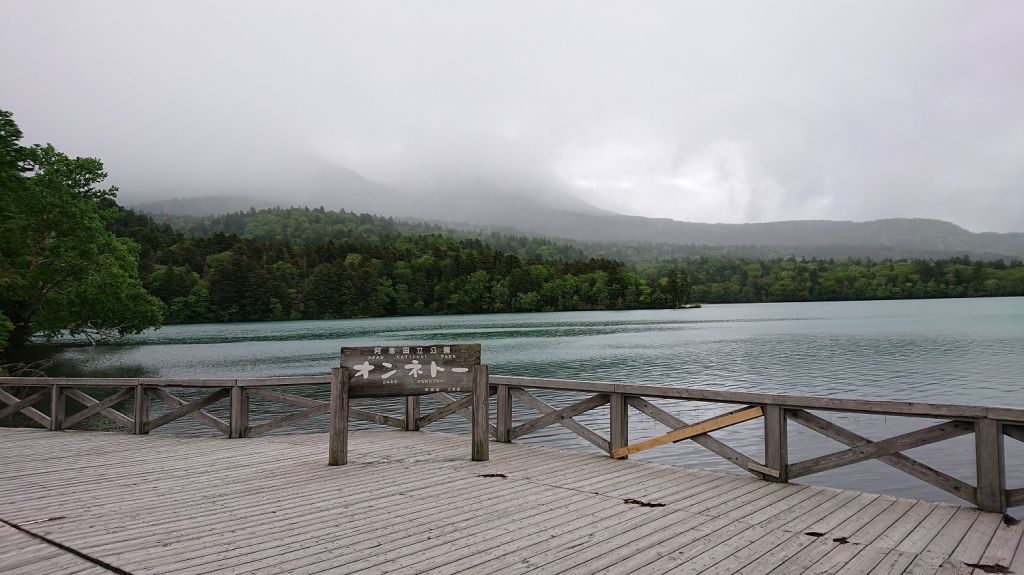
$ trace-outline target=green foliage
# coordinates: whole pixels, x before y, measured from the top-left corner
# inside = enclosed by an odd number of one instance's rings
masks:
[[[14,326],[10,319],[5,316],[1,311],[0,314],[0,351],[6,348],[9,338],[14,328]]]
[[[1013,296],[1024,295],[1024,264],[1020,260],[983,262],[962,257],[942,260],[895,260],[875,261],[858,259],[838,260],[798,260],[791,258],[765,261],[739,258],[697,258],[681,261],[678,265],[688,273],[693,282],[692,299],[712,303],[846,300]]]
[[[0,111],[0,179],[4,184],[0,191],[0,205],[3,212],[0,224],[0,311],[11,323],[8,342],[12,347],[24,345],[33,334],[53,336],[63,332],[95,338],[136,333],[160,322],[160,302],[146,292],[138,276],[138,245],[125,238],[118,238],[106,228],[116,188],[98,188],[97,184],[106,178],[101,162],[91,158],[70,158],[49,145],[24,148],[17,143],[21,136],[9,113]]]
[[[187,237],[155,224],[134,226],[134,237],[148,243],[142,250],[153,254],[146,281],[151,292],[163,301],[169,322],[212,321],[247,321],[277,319],[320,319],[398,315],[605,309],[632,309],[667,305],[665,298],[657,296],[657,278],[643,277],[620,262],[601,258],[585,259],[573,248],[544,240],[491,234],[479,238],[435,232],[441,228],[424,224],[405,224],[364,214],[303,209],[248,211],[203,220],[202,226],[194,222]],[[125,209],[118,221],[134,220],[138,216]],[[518,254],[496,249],[496,245],[511,247]]]
[[[471,240],[474,245],[486,244],[494,249],[526,259],[559,260],[565,261],[585,259],[588,255],[568,242],[558,243],[547,239],[492,232],[486,233],[455,229],[433,224],[405,222],[392,219],[343,211],[329,211],[322,208],[277,208],[258,210],[253,209],[222,215],[201,217],[160,214],[153,216],[192,236],[208,237],[218,234],[235,235],[264,242],[287,242],[295,244],[318,244],[342,241],[400,243],[405,236],[428,235],[443,235],[458,240]]]

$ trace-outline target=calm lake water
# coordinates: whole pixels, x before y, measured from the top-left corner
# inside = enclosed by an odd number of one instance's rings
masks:
[[[723,305],[687,310],[515,314],[170,326],[127,339],[115,346],[63,348],[56,356],[60,368],[77,375],[230,378],[325,374],[337,363],[340,346],[482,342],[483,360],[495,374],[623,382],[806,395],[993,405],[1024,407],[1024,298],[983,299]],[[800,479],[808,483],[951,501],[951,496],[874,461]],[[974,482],[973,435],[906,452],[965,481]],[[829,419],[876,440],[936,423],[932,420],[821,413]],[[739,469],[691,442],[659,447],[634,457],[732,472]],[[790,462],[838,450],[843,447],[790,422]],[[763,455],[759,420],[713,433],[717,437],[755,458]],[[595,449],[562,427],[551,427],[520,441],[581,449]],[[657,402],[684,420],[693,421],[736,407],[688,402]],[[1008,481],[1012,487],[1024,487],[1024,445],[1007,438]],[[631,440],[659,435],[665,428],[631,410]],[[608,427],[607,407],[577,418],[604,435]],[[429,427],[441,431],[469,431],[464,421],[453,417]],[[211,431],[183,421],[167,426],[166,432],[206,433]],[[553,404],[564,405],[582,397],[573,394],[537,393]],[[253,413],[281,413],[290,409],[253,401]],[[325,431],[327,418],[319,417],[300,429],[307,431]],[[524,420],[535,413],[516,403],[516,420]],[[325,398],[328,390],[306,388],[301,393]],[[382,402],[377,409],[399,412],[397,403]]]

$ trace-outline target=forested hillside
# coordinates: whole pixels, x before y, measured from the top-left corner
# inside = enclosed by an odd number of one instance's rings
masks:
[[[166,223],[187,235],[204,237],[219,233],[264,241],[287,241],[293,243],[318,243],[347,240],[358,241],[391,241],[403,234],[421,235],[426,234],[438,234],[460,240],[465,239],[483,240],[494,249],[513,254],[526,259],[535,258],[565,260],[586,259],[590,253],[569,242],[562,242],[510,233],[486,232],[468,229],[458,229],[438,224],[406,221],[364,214],[326,210],[322,208],[276,208],[267,209],[250,209],[226,214],[200,217],[185,215],[152,215],[155,222]],[[591,246],[581,244],[585,249]]]
[[[573,245],[522,236],[454,230],[436,225],[404,222],[363,214],[299,208],[279,208],[200,218],[178,218],[173,221],[187,232],[176,232],[126,210],[119,233],[132,235],[145,246],[143,261],[149,290],[167,304],[169,321],[234,321],[248,319],[318,318],[387,315],[672,307],[691,301],[713,303],[1024,295],[1024,265],[1018,260],[974,261],[966,257],[937,260],[800,259],[788,258],[762,259],[724,255],[681,257],[662,246],[655,250],[612,246],[612,252],[627,259],[587,256],[608,250],[609,246]],[[153,247],[147,237],[160,237],[167,245]]]
[[[495,237],[495,241],[520,248],[526,257],[492,247],[488,242],[431,232],[430,225],[410,230],[386,218],[320,210],[293,209],[243,213],[214,219],[204,233],[186,235],[129,210],[122,210],[114,228],[117,234],[134,238],[142,247],[140,266],[148,290],[164,302],[168,322],[242,321],[276,319],[322,319],[366,316],[672,307],[688,300],[687,287],[676,272],[642,275],[618,261],[601,258],[581,258],[573,249],[541,240]]]
[[[565,238],[571,241],[676,246],[687,246],[691,255],[702,255],[694,247],[715,249],[757,257],[770,257],[781,253],[798,257],[944,258],[968,255],[975,259],[1024,258],[1024,233],[974,233],[946,221],[917,218],[896,218],[863,222],[807,220],[735,224],[689,222],[636,216],[584,214],[566,211],[548,211],[525,214],[513,213],[507,218],[483,222],[507,231],[551,238]]]
[[[569,208],[537,204],[536,198],[525,196],[515,201],[505,196],[500,201],[489,191],[476,196],[467,192],[452,202],[471,205],[481,203],[489,206],[487,218],[480,214],[464,214],[462,220],[449,214],[444,220],[434,219],[422,210],[403,210],[396,206],[410,206],[409,202],[393,201],[387,204],[387,214],[406,222],[433,222],[447,233],[477,235],[495,232],[503,236],[521,236],[545,238],[559,244],[576,244],[589,255],[628,260],[712,256],[770,259],[791,257],[829,259],[864,258],[881,259],[945,259],[967,255],[974,259],[989,260],[1024,258],[1024,233],[973,233],[949,222],[917,218],[898,218],[865,222],[809,220],[743,224],[712,224],[594,212],[585,207]],[[267,202],[241,197],[198,197],[145,204],[136,209],[181,229],[193,228],[224,231],[239,220],[236,213],[226,219],[220,214],[255,207],[260,210],[270,207]],[[347,204],[344,194],[332,202],[351,212],[360,210],[357,204]],[[288,193],[288,201],[301,206],[301,198]]]

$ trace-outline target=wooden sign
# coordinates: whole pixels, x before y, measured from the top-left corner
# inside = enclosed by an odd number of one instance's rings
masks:
[[[350,397],[385,397],[423,395],[440,392],[471,392],[473,388],[473,367],[480,365],[481,349],[479,344],[434,344],[428,345],[406,345],[341,348],[341,367],[347,372]]]
[[[440,344],[436,345],[361,347],[341,348],[341,366],[332,370],[330,411],[331,419],[328,466],[346,465],[348,457],[348,429],[351,398],[406,396],[406,415],[404,425],[406,430],[418,430],[419,395],[446,392],[467,392],[471,394],[471,460],[486,462],[489,458],[489,369],[480,364],[481,348],[479,344]]]

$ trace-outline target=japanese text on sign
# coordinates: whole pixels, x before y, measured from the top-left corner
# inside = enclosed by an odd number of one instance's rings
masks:
[[[409,394],[445,391],[461,391],[471,384],[473,367],[480,364],[480,345],[476,344],[407,345],[342,348],[341,365],[348,370],[350,385],[357,387],[397,387]]]

